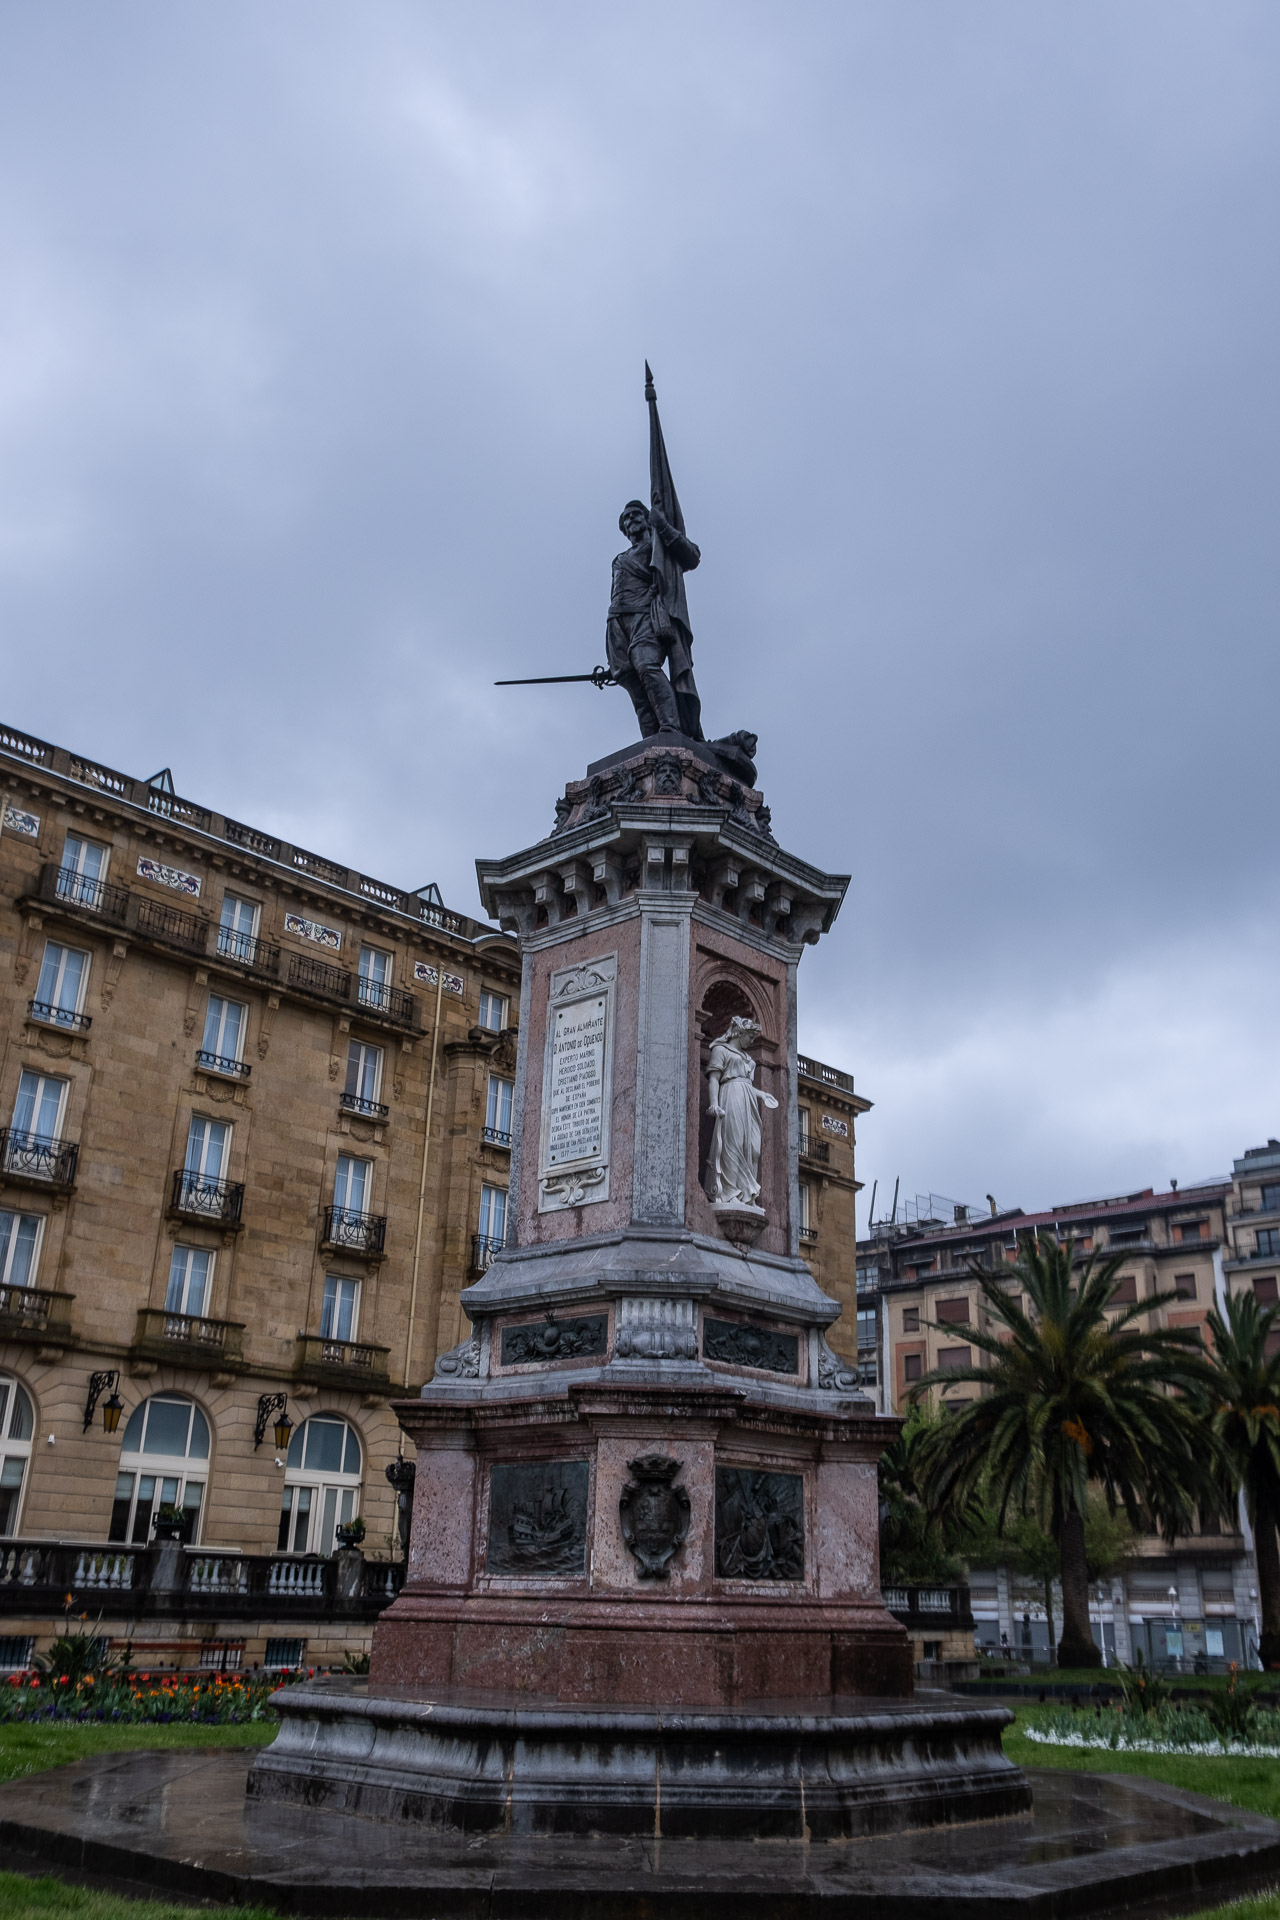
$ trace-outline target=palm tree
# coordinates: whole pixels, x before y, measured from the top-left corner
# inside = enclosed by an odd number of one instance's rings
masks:
[[[1174,1300],[1174,1294],[1146,1298],[1107,1317],[1125,1255],[1088,1256],[1073,1277],[1073,1243],[1026,1235],[1017,1261],[996,1275],[970,1263],[993,1326],[968,1329],[968,1339],[985,1357],[985,1364],[934,1371],[921,1380],[915,1392],[971,1380],[984,1391],[957,1409],[923,1440],[921,1469],[931,1510],[953,1510],[981,1492],[997,1511],[1002,1531],[1010,1515],[1033,1513],[1059,1546],[1064,1624],[1057,1658],[1062,1666],[1101,1664],[1089,1625],[1085,1521],[1089,1483],[1099,1486],[1110,1512],[1122,1505],[1132,1525],[1139,1526],[1143,1509],[1170,1536],[1190,1523],[1204,1486],[1187,1396],[1206,1369],[1196,1329],[1139,1326],[1139,1317]]]
[[[1227,1296],[1225,1318],[1214,1307],[1207,1320],[1212,1346],[1208,1372],[1194,1396],[1213,1434],[1215,1463],[1227,1494],[1243,1493],[1254,1536],[1262,1627],[1259,1651],[1264,1671],[1280,1660],[1280,1546],[1276,1534],[1280,1515],[1280,1351],[1268,1352],[1268,1343],[1280,1326],[1280,1305],[1261,1310],[1252,1292]]]

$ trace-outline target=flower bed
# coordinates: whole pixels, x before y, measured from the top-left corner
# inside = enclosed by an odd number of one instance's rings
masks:
[[[1198,1706],[1163,1706],[1144,1713],[1103,1706],[1091,1714],[1061,1710],[1050,1712],[1021,1730],[1030,1742],[1069,1748],[1133,1753],[1217,1756],[1227,1754],[1280,1759],[1280,1713],[1263,1709],[1250,1710],[1241,1725],[1216,1727],[1209,1713]]]
[[[249,1723],[269,1718],[271,1696],[282,1686],[302,1677],[300,1673],[233,1675],[171,1672],[87,1675],[77,1679],[26,1672],[11,1675],[7,1685],[0,1685],[0,1723],[33,1722],[212,1725]]]

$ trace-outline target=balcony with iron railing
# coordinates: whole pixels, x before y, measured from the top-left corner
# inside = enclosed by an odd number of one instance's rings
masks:
[[[278,974],[281,950],[279,946],[263,939],[245,934],[221,925],[218,930],[217,953],[219,958],[258,974],[274,977]]]
[[[345,1207],[331,1206],[325,1209],[321,1245],[332,1249],[353,1252],[372,1258],[381,1257],[385,1248],[386,1217]]]
[[[46,865],[41,871],[37,895],[47,902],[109,924],[124,926],[131,898],[128,889],[95,879],[65,867]]]
[[[172,1174],[171,1211],[183,1217],[225,1227],[238,1228],[241,1224],[244,1184],[216,1179],[185,1169],[178,1169]]]
[[[312,1334],[299,1334],[294,1371],[296,1378],[321,1384],[345,1385],[367,1391],[385,1390],[390,1384],[388,1360],[390,1349],[385,1346]]]
[[[37,1185],[44,1188],[69,1189],[74,1183],[78,1159],[78,1144],[10,1128],[0,1130],[0,1173],[10,1180]]]
[[[340,1109],[344,1112],[375,1120],[386,1120],[389,1116],[389,1106],[351,1093],[344,1092],[339,1097]]]
[[[510,1131],[486,1126],[482,1130],[482,1138],[486,1143],[505,1149],[510,1149],[512,1144],[512,1135]]]
[[[287,956],[286,984],[302,992],[346,1003],[350,1000],[353,976],[349,970],[320,961],[305,953],[291,953]]]
[[[72,1344],[70,1309],[75,1296],[61,1291],[28,1286],[0,1285],[0,1339],[33,1342],[43,1346],[66,1346]]]
[[[488,1269],[497,1253],[503,1249],[504,1241],[501,1237],[478,1234],[474,1234],[470,1245],[472,1249],[470,1271],[473,1276],[482,1274]]]
[[[799,1229],[799,1238],[802,1244],[816,1244],[818,1237],[818,1231],[817,1226],[802,1224]]]
[[[123,1603],[132,1619],[172,1617],[176,1608],[184,1618],[221,1621],[282,1617],[301,1622],[336,1617],[373,1618],[396,1597],[404,1578],[403,1562],[365,1560],[353,1592],[336,1557],[243,1553],[184,1545],[175,1568],[172,1557],[151,1544],[51,1542],[46,1540],[0,1539],[0,1616],[64,1615],[69,1594],[76,1610],[117,1611]]]
[[[196,1055],[196,1065],[205,1071],[229,1078],[249,1079],[252,1070],[250,1065],[229,1056],[223,1056],[201,1048]]]
[[[826,1141],[816,1138],[810,1132],[801,1132],[799,1139],[799,1148],[800,1156],[819,1164],[828,1164],[830,1159],[830,1145]]]
[[[185,952],[202,956],[207,952],[209,922],[204,916],[193,914],[166,901],[139,897],[134,925],[139,934]]]
[[[417,1027],[416,1002],[413,995],[408,991],[358,975],[357,980],[357,1001],[361,1010],[402,1026]]]
[[[87,1032],[93,1023],[91,1017],[70,1008],[32,998],[28,1005],[28,1017],[36,1023],[75,1032]]]
[[[131,1353],[135,1357],[162,1359],[218,1369],[239,1367],[242,1360],[244,1324],[160,1309],[144,1308],[139,1311]]]

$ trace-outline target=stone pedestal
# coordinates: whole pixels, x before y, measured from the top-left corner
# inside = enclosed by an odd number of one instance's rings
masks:
[[[367,1732],[376,1747],[398,1702],[480,1714],[467,1737],[395,1736],[432,1778],[417,1800],[400,1777],[395,1806],[450,1821],[468,1796],[444,1782],[452,1750],[461,1779],[484,1767],[496,1715],[522,1714],[510,1766],[527,1773],[532,1826],[555,1828],[557,1792],[579,1809],[607,1806],[618,1831],[652,1819],[655,1776],[706,1777],[709,1831],[734,1831],[731,1803],[789,1809],[813,1764],[857,1773],[876,1744],[857,1702],[908,1702],[913,1684],[909,1637],[883,1606],[879,1582],[877,1458],[896,1433],[823,1338],[838,1312],[799,1255],[796,974],[800,954],[831,925],[847,885],[782,851],[761,798],[718,771],[709,749],[661,738],[604,761],[565,791],[553,833],[523,853],[478,867],[485,907],[522,940],[523,972],[507,1245],[462,1297],[473,1330],[399,1416],[418,1453],[407,1584],[374,1630]],[[895,1769],[903,1821],[1009,1812],[1026,1794],[999,1752],[999,1717],[953,1712],[926,1755],[914,1720],[879,1747],[877,1793],[835,1795],[834,1831],[892,1818]],[[256,1791],[321,1793],[353,1781],[352,1723],[295,1687],[281,1701],[287,1724],[309,1724],[255,1767]],[[756,1062],[735,1056],[737,1116],[752,1083],[764,1094],[758,1137],[737,1135],[733,1192],[716,1173],[708,1069],[724,1077],[730,1031]],[[612,1788],[602,1798],[589,1779],[598,1715],[607,1714]],[[767,1703],[803,1702],[805,1761]],[[741,1767],[710,1785],[723,1745],[751,1753],[751,1793]],[[700,1730],[654,1742],[674,1712]],[[700,1795],[690,1786],[681,1818],[696,1833]],[[704,1716],[745,1715],[735,1736]]]

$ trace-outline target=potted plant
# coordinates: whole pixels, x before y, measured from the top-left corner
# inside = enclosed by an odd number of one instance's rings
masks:
[[[339,1547],[345,1549],[353,1549],[359,1546],[365,1537],[366,1530],[364,1521],[357,1517],[345,1523],[339,1524],[336,1529],[336,1539]]]
[[[153,1532],[156,1540],[186,1541],[189,1530],[189,1518],[185,1510],[178,1506],[166,1503],[161,1505],[157,1510],[153,1521]]]

